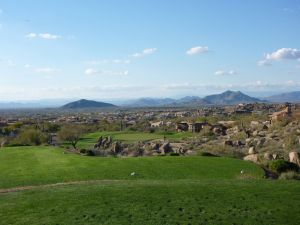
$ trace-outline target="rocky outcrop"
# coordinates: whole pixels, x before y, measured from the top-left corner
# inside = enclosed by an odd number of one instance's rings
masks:
[[[298,165],[299,167],[300,165],[300,153],[298,152],[290,152],[289,155],[289,161]]]

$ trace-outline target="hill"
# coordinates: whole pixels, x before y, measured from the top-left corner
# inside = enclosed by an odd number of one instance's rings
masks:
[[[295,103],[299,103],[300,101],[300,91],[297,91],[293,92],[289,92],[276,95],[271,96],[266,98],[267,101],[278,103],[287,102]]]
[[[205,97],[204,100],[211,103],[211,104],[222,105],[230,105],[242,103],[246,103],[265,102],[261,100],[256,98],[251,97],[239,91],[232,91],[228,90],[228,91],[218,94],[210,95]]]
[[[115,105],[108,103],[94,101],[90,100],[83,99],[76,101],[66,104],[61,107],[63,109],[75,109],[92,108],[97,108],[112,107],[116,107]]]

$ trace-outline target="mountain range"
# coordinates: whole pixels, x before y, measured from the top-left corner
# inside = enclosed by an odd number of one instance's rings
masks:
[[[186,107],[204,105],[232,105],[240,103],[268,102],[271,103],[281,103],[285,102],[300,103],[300,91],[289,92],[270,96],[271,97],[259,98],[251,97],[239,91],[232,91],[228,90],[220,94],[209,95],[203,98],[196,96],[187,96],[179,99],[169,98],[141,98],[133,100],[120,100],[113,104],[108,103],[100,101],[94,101],[83,99],[76,101],[69,101],[65,99],[53,100],[47,100],[20,102],[0,102],[0,109],[10,109],[33,108],[55,108],[59,107],[63,109],[93,108],[114,107],[118,106],[125,107],[158,107],[162,106],[179,107]]]

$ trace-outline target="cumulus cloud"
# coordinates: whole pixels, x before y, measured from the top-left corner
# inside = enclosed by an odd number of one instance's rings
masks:
[[[157,48],[147,48],[145,49],[141,52],[135,53],[132,55],[133,57],[138,58],[148,55],[154,54],[157,50]]]
[[[40,34],[34,33],[29,33],[25,35],[25,37],[30,39],[34,39],[38,38],[48,40],[56,40],[61,38],[63,36],[47,33],[38,33]]]
[[[196,46],[194,47],[193,47],[186,51],[186,54],[190,55],[194,55],[208,52],[209,50],[207,46]]]
[[[215,72],[215,75],[221,76],[230,75],[235,75],[238,73],[234,70],[230,70],[228,71],[223,70],[219,70]]]
[[[274,52],[265,54],[265,55],[264,59],[259,61],[258,64],[258,65],[263,66],[270,66],[272,61],[289,60],[299,60],[300,58],[300,50],[299,50],[295,48],[283,48],[279,49]]]

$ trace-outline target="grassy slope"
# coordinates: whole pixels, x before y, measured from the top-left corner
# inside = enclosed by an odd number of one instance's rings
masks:
[[[159,139],[163,139],[165,137],[164,136],[168,139],[172,141],[176,141],[187,137],[191,137],[195,134],[188,132],[183,132],[181,133],[173,132],[151,133],[137,132],[124,131],[122,132],[98,132],[92,133],[85,135],[82,139],[78,144],[79,147],[90,147],[94,145],[97,141],[100,136],[106,137],[107,136],[112,136],[113,140],[116,140],[121,141],[127,143],[131,143],[141,141],[147,141]]]
[[[240,169],[244,170],[253,177],[259,178],[264,174],[260,168],[251,163],[233,159],[225,158],[195,157],[155,157],[133,158],[105,158],[85,157],[69,154],[63,154],[61,149],[20,147],[0,149],[0,188],[51,183],[74,180],[107,179],[112,181],[99,181],[95,183],[36,189],[11,193],[0,194],[0,224],[129,224],[269,224],[298,224],[300,217],[299,211],[300,203],[300,183],[293,181],[271,181],[260,179],[240,179]],[[128,176],[131,171],[139,172],[139,176],[134,177]]]
[[[71,186],[19,192],[0,195],[0,224],[83,224],[223,224],[257,224],[286,224],[299,224],[300,217],[299,213],[300,201],[299,193],[300,189],[299,183],[293,182],[275,182],[248,180],[231,181],[227,180],[221,182],[208,180],[188,182],[174,181],[160,181],[156,182],[148,181],[124,181],[112,184],[99,184]]]
[[[252,163],[230,158],[200,157],[153,157],[131,158],[110,158],[90,157],[71,154],[63,154],[62,149],[47,147],[15,147],[13,148],[4,148],[0,150],[0,188],[5,188],[19,186],[43,184],[52,183],[81,180],[102,179],[124,180],[129,179],[140,179],[167,180],[190,179],[194,180],[205,179],[231,179],[239,176],[242,169],[252,176],[258,178],[263,177],[263,171]],[[129,176],[132,171],[138,173],[137,178]]]

